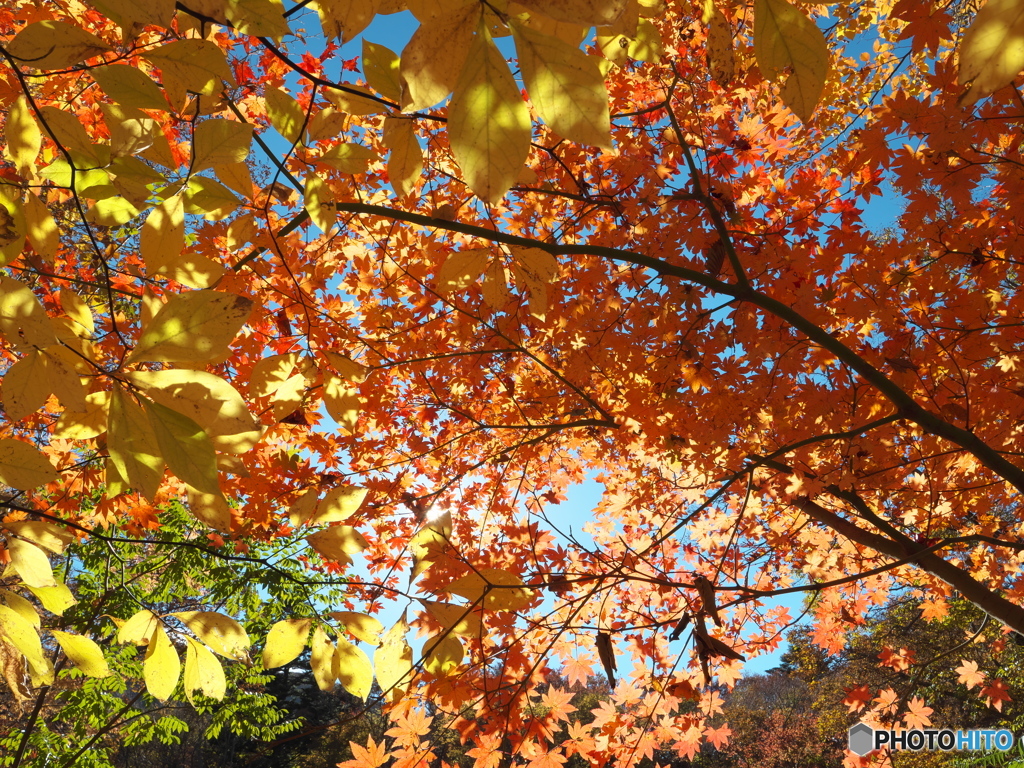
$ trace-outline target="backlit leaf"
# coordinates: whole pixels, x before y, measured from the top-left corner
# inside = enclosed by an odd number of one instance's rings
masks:
[[[311,667],[313,675],[319,689],[323,691],[330,691],[334,689],[336,680],[335,655],[335,646],[321,627],[317,626],[314,630],[310,643],[311,655]]]
[[[196,126],[193,138],[193,147],[192,172],[195,173],[221,164],[241,162],[248,156],[252,135],[252,126],[240,122],[223,119],[208,119],[201,122]]]
[[[85,675],[96,678],[105,678],[112,674],[103,655],[102,650],[93,640],[84,636],[55,630],[49,630],[55,638],[70,661]]]
[[[177,685],[181,670],[180,660],[177,652],[163,628],[158,625],[153,632],[150,638],[143,663],[143,676],[147,691],[158,700],[165,701],[170,698]]]
[[[516,611],[521,610],[528,606],[533,598],[533,591],[523,587],[521,579],[513,573],[499,569],[484,568],[468,574],[446,586],[445,591],[461,596],[474,603],[481,604],[485,609],[499,611],[509,610]]]
[[[144,410],[118,388],[112,391],[109,409],[108,448],[111,461],[120,475],[130,486],[150,499],[154,499],[163,477],[165,462],[151,423]]]
[[[251,300],[233,294],[207,290],[174,295],[143,330],[138,342],[128,361],[201,361],[213,359],[227,352],[228,345],[248,319],[252,305]]]
[[[785,77],[781,92],[784,103],[805,123],[809,121],[822,93],[830,64],[829,50],[823,33],[814,22],[786,0],[755,0],[754,46],[758,65],[767,78],[774,80]]]
[[[20,490],[30,490],[54,481],[59,477],[49,460],[35,447],[20,440],[6,438],[0,440],[0,481],[13,488]]]
[[[56,585],[49,560],[45,552],[36,545],[18,538],[10,538],[7,543],[7,551],[14,569],[25,583],[31,587],[51,587]]]
[[[449,255],[440,269],[438,277],[438,292],[447,295],[466,288],[478,280],[487,267],[491,252],[490,248],[477,248],[453,252]]]
[[[470,189],[485,202],[496,203],[512,187],[530,151],[531,123],[528,110],[506,62],[485,29],[480,28],[475,36],[449,105],[448,118],[449,139],[454,156]]]
[[[218,93],[225,82],[233,86],[235,82],[223,52],[215,43],[200,39],[175,40],[150,50],[143,55],[160,69],[163,84],[169,100],[174,107],[179,109],[185,105],[186,92],[207,95]]]
[[[96,81],[104,92],[115,102],[125,107],[168,111],[169,107],[159,86],[140,68],[124,65],[109,65],[91,68],[88,72]]]
[[[608,148],[611,146],[608,96],[603,77],[595,58],[556,38],[541,34],[524,25],[512,24],[519,61],[528,93],[541,118],[557,133],[572,141]]]
[[[204,493],[214,494],[219,492],[218,475],[214,447],[208,436],[196,422],[180,413],[155,402],[144,402],[144,407],[162,457],[172,472],[192,487]]]
[[[1024,5],[1017,0],[989,0],[978,12],[963,38],[959,51],[960,61],[959,80],[961,84],[969,86],[959,99],[962,104],[971,105],[1011,83],[1024,68]]]
[[[348,693],[366,701],[371,691],[374,677],[373,666],[368,656],[359,648],[343,637],[339,637],[335,651],[333,673]]]
[[[75,25],[60,21],[44,20],[31,23],[19,32],[6,46],[7,52],[23,66],[43,70],[64,69],[111,49],[101,39]]]
[[[402,698],[411,681],[413,666],[412,650],[406,639],[409,627],[403,614],[382,639],[382,644],[374,651],[373,665],[378,683],[385,695],[394,703]]]
[[[345,629],[358,639],[375,646],[380,645],[382,635],[386,627],[376,618],[362,613],[347,611],[330,612],[329,615],[345,625]]]
[[[265,669],[271,669],[285,665],[297,658],[304,650],[312,623],[312,619],[306,618],[281,620],[271,627],[262,656],[263,665]]]
[[[192,702],[194,693],[198,691],[211,699],[223,700],[226,690],[226,681],[223,669],[220,662],[216,658],[205,646],[193,639],[186,636],[186,654],[183,683],[187,698]]]
[[[244,628],[232,618],[213,611],[186,611],[171,614],[182,621],[201,640],[215,652],[227,658],[245,662],[251,642]]]

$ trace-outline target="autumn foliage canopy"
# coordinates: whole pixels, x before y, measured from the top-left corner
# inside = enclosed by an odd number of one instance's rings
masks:
[[[1021,137],[1024,6],[1019,0],[874,0],[826,5],[785,0],[15,0],[0,7],[0,229],[1,481],[4,584],[0,637],[6,655],[26,659],[30,682],[7,681],[17,696],[50,683],[60,654],[87,675],[108,675],[104,648],[119,641],[145,647],[145,685],[153,697],[224,695],[222,663],[286,664],[308,647],[318,682],[367,698],[376,679],[398,723],[392,738],[360,748],[359,767],[431,763],[419,700],[448,712],[480,768],[516,762],[555,768],[573,754],[624,767],[663,747],[685,757],[729,735],[706,724],[721,706],[711,681],[732,685],[747,659],[776,648],[796,617],[768,599],[785,591],[813,593],[814,641],[830,649],[894,588],[913,591],[929,619],[942,617],[956,592],[1011,630],[1024,633],[1020,498],[1024,488],[1024,318]],[[312,577],[348,582],[346,605],[315,605],[250,641],[238,617],[213,610],[117,617],[107,636],[49,627],[74,598],[47,556],[117,521],[140,534],[160,530],[160,508],[183,502],[208,529],[202,547],[240,557],[251,542],[300,535]],[[552,668],[579,682],[601,670],[615,682],[613,699],[551,748],[570,710],[567,693],[541,685]],[[568,487],[590,477],[606,489],[584,532],[568,529],[559,505]],[[411,11],[415,32],[402,50],[392,51],[373,32]],[[868,719],[893,703],[869,690],[850,703]],[[964,683],[992,698],[1000,682],[967,668]],[[375,616],[397,604],[406,617],[383,625]]]

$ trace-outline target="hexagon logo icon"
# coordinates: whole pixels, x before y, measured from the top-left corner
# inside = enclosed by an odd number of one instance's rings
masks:
[[[848,732],[848,748],[855,754],[862,757],[870,753],[873,749],[874,738],[873,737],[873,729],[868,725],[864,723],[858,723],[850,728]]]

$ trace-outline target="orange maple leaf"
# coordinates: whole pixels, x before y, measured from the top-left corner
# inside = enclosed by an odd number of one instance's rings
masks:
[[[914,697],[908,704],[909,711],[904,719],[908,729],[923,728],[931,725],[931,721],[929,716],[933,713],[933,709],[926,706],[924,700],[918,697]]]
[[[847,706],[849,712],[853,712],[862,710],[872,698],[870,687],[866,684],[864,684],[845,691],[846,696],[841,703]]]
[[[377,768],[383,764],[390,758],[383,741],[378,745],[370,735],[366,748],[350,740],[350,745],[354,759],[339,764],[339,768]]]
[[[729,743],[732,732],[730,728],[725,724],[718,728],[708,728],[705,732],[705,737],[708,743],[711,743],[716,749],[720,749]]]
[[[959,673],[958,682],[965,684],[969,689],[984,683],[986,677],[985,673],[979,671],[977,662],[964,660],[961,665],[955,670]]]
[[[985,699],[988,704],[1001,712],[1003,702],[1012,700],[1008,692],[1008,687],[1004,681],[999,678],[995,678],[987,685],[983,687],[980,693],[981,697]]]

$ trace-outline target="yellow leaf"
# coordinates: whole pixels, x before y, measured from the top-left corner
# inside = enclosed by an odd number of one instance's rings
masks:
[[[329,350],[322,350],[323,355],[328,361],[343,378],[358,383],[365,381],[369,373],[369,369],[362,365],[354,361],[346,355]]]
[[[25,442],[14,439],[0,439],[0,482],[18,490],[30,490],[54,481],[59,477],[49,460],[35,447]]]
[[[611,147],[608,95],[602,74],[595,58],[557,38],[541,34],[524,25],[513,23],[512,29],[524,81],[530,98],[542,120],[557,133],[571,141],[607,148]]]
[[[352,115],[370,115],[385,111],[387,107],[374,97],[369,90],[361,86],[354,86],[348,85],[345,90],[337,89],[327,89],[324,94],[337,108]]]
[[[340,38],[342,44],[350,41],[367,27],[373,20],[381,0],[317,0],[316,4],[320,19],[324,37],[328,38],[335,37]]]
[[[133,644],[137,646],[146,645],[154,633],[160,626],[159,618],[151,611],[144,609],[136,613],[128,619],[121,623],[115,637],[117,642],[123,644]]]
[[[90,69],[89,73],[110,99],[124,107],[165,111],[169,111],[169,106],[159,86],[141,68],[124,65],[107,65]]]
[[[789,72],[780,93],[784,103],[805,123],[810,119],[823,91],[830,64],[829,50],[823,33],[816,24],[801,11],[785,0],[754,0],[754,48],[758,65],[765,76],[774,81]]]
[[[226,12],[228,17],[239,32],[254,37],[267,37],[279,40],[282,36],[290,33],[285,16],[285,10],[280,0],[226,0]]]
[[[177,652],[163,628],[158,625],[152,633],[143,662],[143,677],[147,691],[158,700],[165,701],[172,695],[178,681],[181,670],[180,660]]]
[[[529,9],[558,21],[588,26],[608,25],[616,21],[625,9],[627,4],[626,0],[559,0],[555,3],[548,0],[517,0],[520,4]]]
[[[481,287],[484,300],[492,309],[499,310],[505,306],[511,297],[511,293],[508,287],[508,279],[506,267],[498,260],[493,260],[489,265],[484,275],[484,279]]]
[[[464,655],[464,650],[461,642],[453,633],[445,636],[431,638],[424,644],[423,653],[423,665],[425,670],[431,674],[438,676],[447,676],[452,674],[462,662]]]
[[[112,154],[117,158],[139,155],[147,150],[157,141],[166,141],[156,120],[137,109],[114,104],[102,104],[101,109],[105,117],[105,121],[110,131],[110,145]]]
[[[531,122],[527,107],[503,57],[482,25],[473,42],[449,105],[448,118],[449,139],[452,151],[470,189],[485,202],[497,203],[513,185],[529,153],[531,134]]]
[[[711,16],[704,21],[708,26],[707,47],[711,76],[721,87],[727,87],[734,78],[736,71],[735,57],[733,51],[733,29],[724,15],[712,1],[706,4]]]
[[[29,191],[26,198],[24,209],[24,213],[26,225],[26,235],[36,252],[48,262],[53,263],[60,247],[59,231],[56,223],[45,204],[33,193]]]
[[[627,55],[635,60],[655,63],[659,61],[664,52],[659,29],[648,19],[641,19],[638,23],[635,37],[630,42],[627,48]]]
[[[61,306],[68,317],[82,329],[76,332],[78,336],[89,336],[96,330],[92,313],[87,303],[75,292],[66,288],[62,288],[59,294]]]
[[[220,663],[212,653],[205,646],[191,638],[186,636],[186,655],[183,681],[186,697],[193,703],[193,693],[198,690],[206,696],[216,700],[223,700],[226,690],[226,681],[223,669]]]
[[[312,116],[307,125],[307,136],[310,144],[321,141],[334,139],[344,132],[349,122],[349,116],[330,106],[321,110]]]
[[[368,656],[359,648],[343,637],[339,637],[335,651],[332,672],[348,693],[366,701],[372,689],[373,677],[373,666]]]
[[[330,232],[336,222],[337,214],[334,202],[334,196],[324,180],[315,174],[310,172],[305,181],[304,188],[304,207],[313,223],[325,234]]]
[[[70,661],[85,675],[96,678],[104,678],[110,676],[112,673],[107,664],[99,645],[89,638],[79,635],[56,630],[49,630],[55,638]]]
[[[187,488],[187,495],[189,511],[200,521],[212,529],[224,532],[230,532],[232,516],[230,506],[221,492],[211,494],[203,493],[192,488]]]
[[[268,86],[265,91],[265,102],[267,114],[273,127],[290,143],[295,144],[301,136],[306,118],[305,111],[296,100],[282,90]]]
[[[111,49],[101,39],[77,26],[60,21],[45,20],[32,23],[25,27],[6,45],[7,53],[23,66],[43,70],[56,70],[69,68],[73,65]]]
[[[211,439],[217,449],[232,452],[245,452],[255,445],[262,435],[262,428],[249,412],[244,400],[231,384],[211,373],[184,369],[166,369],[155,371],[132,371],[127,374],[131,382],[143,389],[149,398],[188,417],[201,426]]]
[[[30,289],[18,281],[8,277],[0,277],[0,330],[11,345],[18,351],[36,348],[46,348],[57,341],[53,326],[46,312]]]
[[[412,120],[385,116],[383,130],[383,142],[391,150],[387,165],[388,178],[396,194],[403,196],[413,191],[416,182],[423,170],[422,150],[416,138],[415,127]]]
[[[46,361],[47,386],[57,397],[66,409],[83,414],[88,410],[88,403],[86,399],[86,391],[79,375],[78,367],[83,364],[82,358],[70,348],[60,345],[53,345],[43,351]]]
[[[256,397],[269,397],[282,388],[292,378],[292,374],[301,359],[298,352],[289,352],[285,354],[273,354],[258,360],[249,375],[249,393]]]
[[[20,615],[37,630],[41,627],[41,620],[38,613],[30,601],[11,591],[4,589],[0,589],[0,594],[3,598],[4,603],[13,610]]]
[[[544,286],[555,280],[559,273],[559,267],[557,259],[549,253],[539,248],[524,246],[509,246],[516,264],[527,281],[527,287],[532,289],[536,286]]]
[[[107,431],[110,394],[107,390],[86,395],[86,412],[65,411],[58,420],[54,427],[53,436],[62,439],[82,440],[96,437]]]
[[[0,633],[21,653],[25,656],[29,664],[37,675],[44,677],[51,668],[43,654],[42,645],[38,634],[31,623],[11,608],[0,605]]]
[[[35,412],[44,405],[52,391],[49,386],[46,356],[41,351],[32,350],[11,366],[3,376],[3,402],[7,417],[12,421],[18,421]]]
[[[362,66],[367,83],[375,90],[386,98],[394,102],[401,101],[401,89],[399,77],[399,58],[394,52],[385,46],[369,42],[364,38],[362,42]]]
[[[251,212],[240,216],[232,221],[228,228],[227,235],[227,246],[230,251],[235,251],[239,249],[246,243],[252,243],[258,235],[255,223],[255,216]]]
[[[394,703],[401,699],[410,684],[413,668],[413,653],[405,637],[409,628],[404,613],[382,639],[382,643],[374,653],[373,665],[379,685],[386,696]]]
[[[144,407],[162,457],[172,472],[190,486],[203,493],[215,494],[220,492],[214,447],[208,436],[196,422],[180,413],[155,402],[144,401]]]
[[[459,635],[474,637],[483,637],[483,626],[480,615],[468,607],[421,599],[419,601],[436,621],[446,630]]]
[[[223,81],[234,87],[235,82],[223,52],[215,43],[200,39],[186,39],[168,43],[151,50],[144,54],[147,59],[160,69],[164,88],[172,105],[178,110],[185,106],[187,92],[210,96],[220,92]]]
[[[165,463],[152,426],[144,410],[118,388],[112,391],[109,409],[108,446],[110,458],[118,473],[132,488],[142,493],[149,499],[154,499],[163,477]]]
[[[323,384],[323,399],[328,414],[337,422],[340,427],[350,433],[354,433],[358,422],[358,418],[361,405],[360,399],[356,391],[348,386],[344,379],[330,374],[325,374]]]
[[[311,525],[317,525],[336,522],[342,522],[350,518],[360,507],[368,492],[366,488],[343,485],[329,491],[317,508],[306,520]]]
[[[240,194],[246,198],[252,198],[253,192],[253,184],[247,163],[241,162],[235,162],[215,165],[214,170],[218,179],[230,189]]]
[[[145,26],[154,25],[166,28],[170,27],[175,8],[174,0],[149,0],[143,3],[136,0],[89,0],[91,5],[126,29],[136,27],[140,29]]]
[[[452,530],[450,512],[446,512],[431,521],[411,538],[408,547],[413,557],[414,564],[412,575],[413,580],[445,553],[449,546]]]
[[[230,342],[248,319],[252,306],[250,299],[230,293],[202,290],[172,296],[143,330],[138,343],[126,362],[155,361],[199,362],[213,359],[228,352]]]
[[[34,544],[18,538],[10,538],[7,543],[7,549],[13,567],[25,584],[31,587],[50,587],[56,585],[49,560],[45,552]]]
[[[35,162],[42,144],[42,133],[34,120],[27,98],[24,94],[20,94],[9,104],[4,131],[6,142],[4,152],[14,163],[19,174],[26,178],[33,177],[35,170]]]
[[[4,526],[22,538],[36,545],[59,555],[63,553],[65,546],[75,541],[75,534],[67,528],[59,524],[44,520],[28,520],[5,523]]]
[[[63,612],[77,603],[66,584],[59,583],[55,586],[49,587],[27,587],[40,602],[45,610],[58,615],[63,615]]]
[[[252,126],[244,123],[223,119],[208,119],[199,123],[195,129],[193,139],[193,155],[191,171],[195,173],[221,164],[243,162],[248,155],[252,136]]]
[[[289,619],[277,622],[271,627],[262,656],[264,669],[270,669],[282,666],[292,661],[300,655],[305,647],[307,638],[312,624],[312,619],[307,618]]]
[[[339,611],[328,614],[333,618],[344,624],[346,630],[358,639],[374,646],[379,646],[381,642],[381,636],[384,630],[384,625],[377,619],[366,614],[348,611]]]
[[[487,266],[491,252],[489,248],[476,248],[451,253],[446,260],[439,271],[437,289],[440,293],[448,295],[456,291],[465,289],[479,279]]]
[[[208,611],[184,611],[170,614],[177,618],[215,652],[227,658],[245,662],[251,642],[243,627],[232,618],[216,612]]]
[[[413,34],[401,55],[399,77],[401,88],[401,105],[404,112],[427,109],[444,100],[454,90],[471,44],[473,34],[480,17],[480,8],[476,3],[470,3],[443,14],[433,16],[423,22]]]
[[[959,83],[969,86],[960,98],[960,103],[969,106],[1012,83],[1024,67],[1024,5],[1018,0],[989,0],[978,12],[964,36],[959,48]]]
[[[350,526],[333,526],[306,537],[306,541],[311,547],[325,558],[348,564],[351,560],[348,555],[360,552],[368,546],[367,540],[354,528]]]
[[[533,590],[522,587],[522,581],[515,574],[499,569],[480,569],[456,580],[446,587],[445,591],[458,595],[483,606],[486,610],[520,610],[528,606],[533,598]]]
[[[320,690],[329,691],[334,690],[336,678],[334,661],[336,653],[335,646],[321,627],[317,626],[314,631],[310,645],[311,653],[311,667],[314,678]]]
[[[192,176],[184,193],[185,212],[194,215],[201,215],[209,221],[219,221],[230,215],[239,206],[239,200],[225,186],[214,180],[203,176]]]
[[[87,211],[86,219],[91,223],[106,227],[118,227],[138,216],[140,212],[129,200],[119,196],[115,196],[99,200]]]
[[[468,4],[476,4],[471,0],[401,0],[402,10],[408,9],[421,24],[427,22],[440,15],[446,14]],[[382,10],[381,13],[396,12],[395,10]]]
[[[368,163],[378,157],[371,149],[361,145],[352,143],[339,143],[325,152],[317,158],[317,162],[325,164],[343,173],[353,174],[366,172]]]
[[[110,147],[96,144],[89,135],[79,119],[73,112],[65,111],[53,106],[44,106],[38,110],[48,128],[62,147],[68,150],[76,166],[81,168],[102,167],[110,162]]]

